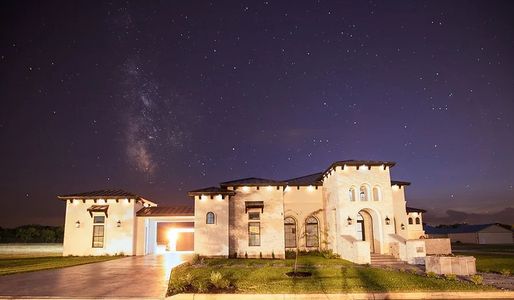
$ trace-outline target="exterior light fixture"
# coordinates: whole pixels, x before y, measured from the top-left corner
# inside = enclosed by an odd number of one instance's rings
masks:
[[[352,224],[352,219],[348,216],[347,220],[347,224],[350,225]]]
[[[401,226],[401,230],[405,230],[405,226],[402,222]]]
[[[80,228],[80,221],[77,220],[75,223],[75,227],[78,228]]]
[[[390,218],[386,216],[385,221],[386,225],[390,225]]]
[[[116,224],[117,224],[117,227],[121,227],[121,222],[119,219]]]

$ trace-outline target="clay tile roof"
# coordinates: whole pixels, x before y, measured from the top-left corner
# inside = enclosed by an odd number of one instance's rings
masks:
[[[416,208],[410,207],[406,207],[407,214],[408,213],[412,212],[425,213],[426,211],[427,210]]]
[[[312,174],[303,176],[295,178],[285,180],[283,181],[287,183],[287,185],[295,186],[316,185],[321,185],[322,183],[322,177],[323,173],[320,172]]]
[[[251,178],[246,178],[234,180],[232,181],[223,182],[219,185],[224,186],[251,186],[272,185],[283,185],[284,183],[285,182],[269,179],[250,177]]]
[[[204,188],[190,191],[188,193],[189,196],[202,195],[215,195],[219,194],[226,195],[235,195],[235,191],[229,190],[225,188],[215,187],[206,187],[208,188]]]
[[[159,216],[194,216],[194,211],[193,207],[187,206],[175,206],[171,207],[157,206],[152,207],[145,207],[136,212],[136,216],[152,216],[154,217]]]
[[[140,199],[140,196],[133,193],[122,190],[98,190],[94,191],[78,193],[63,195],[58,196],[59,199],[82,199],[86,198],[90,199],[107,198],[125,198]]]
[[[392,180],[391,183],[391,185],[405,186],[409,186],[411,184],[410,182],[402,181],[396,181]]]

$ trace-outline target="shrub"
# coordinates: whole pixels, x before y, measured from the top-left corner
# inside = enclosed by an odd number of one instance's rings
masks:
[[[272,259],[275,259],[275,255],[273,250],[271,255],[272,257]]]
[[[288,259],[294,259],[295,257],[295,251],[293,250],[286,250],[285,253],[285,258]]]
[[[481,285],[483,282],[483,276],[476,274],[471,276],[470,277],[470,281],[472,282],[476,285]]]
[[[327,259],[333,259],[340,258],[340,256],[332,251],[333,250],[322,250],[321,253],[322,256]]]
[[[191,286],[194,281],[194,277],[191,273],[187,273],[183,278],[184,283],[189,286]]]
[[[426,275],[427,277],[432,278],[438,278],[438,275],[434,272],[427,272]]]
[[[245,257],[247,260],[248,256],[247,252],[245,252],[245,253]]]
[[[193,290],[200,293],[205,293],[209,291],[210,287],[210,282],[206,279],[198,278],[200,279],[195,279],[192,283]]]
[[[189,285],[183,279],[174,277],[172,276],[171,280],[170,281],[169,294],[175,294],[182,293],[188,291],[189,287]]]
[[[191,263],[192,265],[196,265],[200,263],[201,262],[201,258],[199,254],[194,254],[192,258]]]
[[[224,278],[223,274],[219,273],[221,272],[213,271],[210,276],[210,281],[213,286],[218,289],[225,289],[229,287],[230,283],[228,279]]]
[[[455,281],[457,280],[457,276],[454,274],[446,274],[445,277],[445,279],[451,281]]]
[[[259,253],[259,258],[262,259],[263,257],[262,252]]]
[[[511,271],[508,269],[501,269],[500,272],[501,275],[505,276],[509,276],[511,275]]]

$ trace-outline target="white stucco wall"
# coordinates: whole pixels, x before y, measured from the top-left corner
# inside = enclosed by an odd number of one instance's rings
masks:
[[[364,168],[357,169],[357,167],[347,166],[344,169],[338,166],[332,174],[327,176],[323,183],[326,205],[327,228],[333,228],[337,227],[337,234],[329,234],[329,240],[331,244],[337,243],[341,235],[357,237],[357,218],[360,211],[365,210],[372,216],[373,222],[373,230],[375,253],[388,253],[389,249],[388,241],[388,235],[395,232],[393,219],[395,216],[395,212],[393,204],[393,194],[390,182],[390,177],[389,168],[378,167]],[[370,189],[368,201],[361,201],[359,195],[359,190],[362,184],[367,184]],[[380,198],[377,202],[373,198],[373,189],[376,185],[380,188]],[[356,197],[355,201],[350,201],[349,191],[352,186],[356,188]],[[329,215],[335,210],[337,219],[336,224],[331,224],[334,218]],[[384,224],[387,216],[391,221],[389,225]],[[348,217],[352,218],[352,223],[350,226],[347,221]],[[341,247],[331,247],[341,249]],[[405,216],[405,209],[403,213]]]
[[[276,258],[284,258],[285,254],[284,246],[284,192],[283,188],[269,187],[240,187],[236,189],[236,195],[231,197],[230,215],[230,254],[237,253],[238,257],[244,257],[245,253],[250,257],[259,257],[262,252],[262,257],[271,257],[273,252]],[[260,216],[260,221],[249,221],[248,215],[245,211],[245,201],[263,201],[264,205],[264,209]],[[248,235],[248,222],[260,222],[260,246],[249,246]],[[252,211],[260,211],[260,209],[253,209]]]
[[[284,193],[284,217],[293,217],[296,221],[297,240],[298,240],[300,249],[305,250],[309,250],[327,247],[328,239],[328,233],[325,229],[325,215],[323,211],[323,204],[322,187],[306,186],[289,186]],[[306,248],[305,229],[305,222],[307,217],[314,216],[318,221],[318,233],[320,244],[316,247]]]
[[[211,196],[194,196],[195,206],[195,215],[194,220],[195,224],[194,245],[195,253],[196,253],[202,256],[221,257],[228,257],[229,253],[229,201],[228,196],[222,197],[220,195],[211,197]],[[209,212],[213,212],[216,217],[215,224],[206,224],[206,214]]]
[[[135,216],[135,212],[142,207],[141,204],[136,204],[136,200],[120,199],[118,202],[113,199],[99,200],[95,203],[93,199],[87,200],[66,200],[66,211],[64,235],[63,252],[63,256],[72,255],[114,255],[119,254],[134,255],[136,251],[134,241],[136,236],[135,231],[136,221]],[[105,218],[104,229],[104,244],[102,248],[92,248],[93,224],[93,219],[87,209],[93,205],[102,205],[104,204],[109,205],[108,212],[108,217]],[[76,227],[76,221],[80,221],[80,227]],[[93,216],[98,215],[105,215],[102,213],[93,213]],[[121,221],[121,226],[117,227],[117,221]]]

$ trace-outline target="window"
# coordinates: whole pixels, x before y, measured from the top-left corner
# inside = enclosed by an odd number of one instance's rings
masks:
[[[373,200],[375,201],[379,201],[381,198],[380,188],[377,186],[376,185],[373,189]]]
[[[95,248],[103,248],[104,246],[104,230],[105,216],[93,216],[93,224],[94,222],[93,228],[92,247]],[[95,225],[97,224],[103,224],[101,225]]]
[[[215,224],[215,214],[212,212],[208,212],[206,215],[206,224]]]
[[[93,228],[93,236],[92,247],[95,248],[103,248],[104,244],[104,225],[94,225]]]
[[[408,224],[412,225],[413,224],[413,220],[410,216],[408,220]]]
[[[318,247],[319,245],[318,230],[318,220],[312,216],[310,216],[305,220],[306,226],[305,230],[306,236],[306,247]]]
[[[249,242],[249,246],[260,246],[260,223],[258,222],[249,222],[248,225],[248,232]]]
[[[360,200],[363,201],[368,201],[369,197],[369,187],[366,185],[362,185],[360,188]]]
[[[292,217],[288,217],[284,219],[285,239],[285,248],[295,248],[296,246],[296,222]]]
[[[351,187],[349,191],[349,195],[350,201],[355,201],[355,188],[353,187]]]
[[[260,220],[260,213],[258,212],[249,212],[248,215],[249,220]]]
[[[421,218],[417,217],[416,216],[415,221],[416,224],[420,224],[420,219]]]

